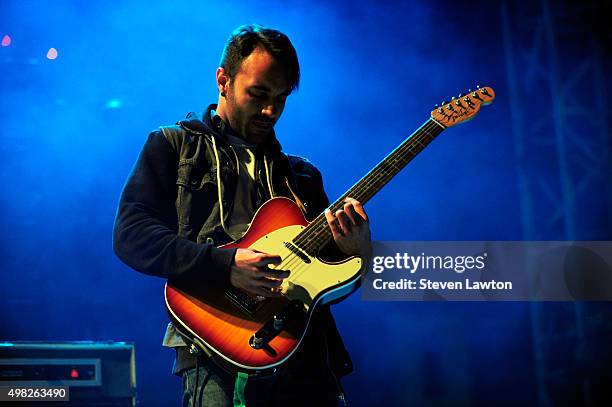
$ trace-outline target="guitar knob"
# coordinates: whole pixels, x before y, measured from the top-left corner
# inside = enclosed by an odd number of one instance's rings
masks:
[[[265,344],[263,338],[258,337],[257,335],[253,335],[250,339],[250,341],[249,342],[251,347],[255,349],[261,349],[264,345]]]
[[[284,322],[284,318],[280,317],[277,317],[276,314],[273,318],[273,326],[275,330],[279,330],[279,331],[283,328]]]

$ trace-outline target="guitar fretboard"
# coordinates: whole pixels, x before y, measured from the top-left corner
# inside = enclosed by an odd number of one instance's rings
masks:
[[[379,191],[430,143],[437,136],[445,129],[445,128],[430,118],[369,172],[328,207],[333,213],[342,208],[347,197],[353,198],[364,204],[368,201]],[[321,213],[299,234],[293,240],[294,244],[309,254],[314,256],[332,237],[324,213]]]

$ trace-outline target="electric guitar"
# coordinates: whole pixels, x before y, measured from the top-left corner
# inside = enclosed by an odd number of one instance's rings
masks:
[[[165,285],[165,302],[171,319],[180,333],[226,369],[253,373],[273,368],[285,362],[298,348],[307,330],[312,314],[316,307],[347,296],[358,288],[364,260],[354,256],[337,263],[326,262],[316,257],[319,250],[329,242],[332,237],[323,212],[309,223],[295,202],[286,198],[273,198],[262,205],[256,213],[248,230],[242,238],[220,247],[229,248],[245,248],[280,255],[282,263],[271,267],[290,271],[290,276],[282,281],[282,296],[275,298],[253,296],[233,287],[224,289],[170,281]],[[342,207],[346,197],[351,197],[365,204],[437,136],[445,129],[468,120],[477,114],[481,106],[491,103],[495,97],[493,89],[484,86],[434,108],[427,121],[329,207],[334,212]]]

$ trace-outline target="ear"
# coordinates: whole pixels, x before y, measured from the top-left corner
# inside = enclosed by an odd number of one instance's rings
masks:
[[[216,79],[218,90],[222,97],[225,97],[227,93],[230,81],[229,74],[228,76],[223,67],[218,67],[216,71]]]

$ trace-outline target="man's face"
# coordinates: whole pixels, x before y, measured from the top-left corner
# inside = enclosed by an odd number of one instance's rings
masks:
[[[248,57],[244,59],[234,78],[227,78],[227,82],[224,88],[225,92],[225,109],[221,117],[229,123],[233,130],[250,143],[258,144],[263,142],[271,136],[273,128],[283,112],[286,99],[290,92],[285,70],[268,52],[261,48],[256,48]],[[225,75],[221,67],[221,75]],[[218,72],[218,84],[220,77]]]

